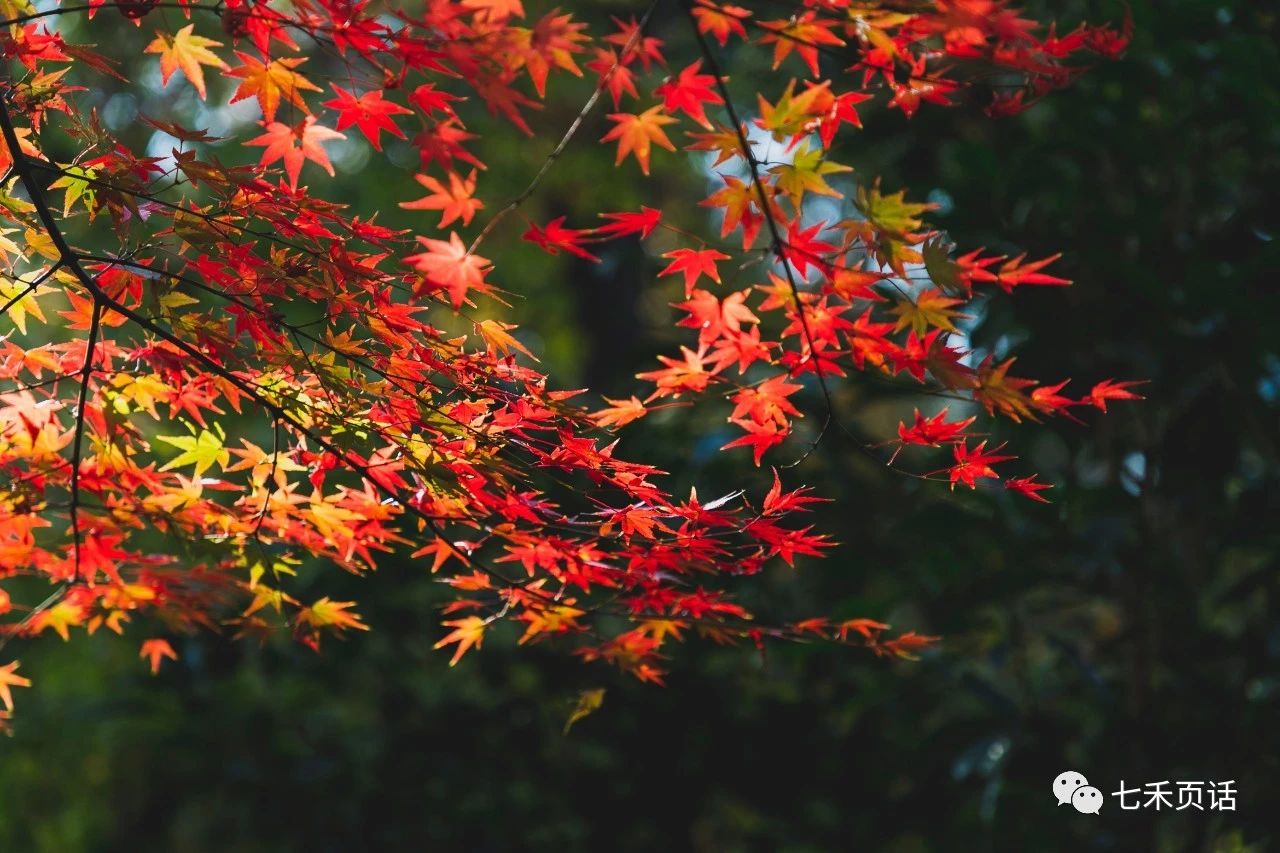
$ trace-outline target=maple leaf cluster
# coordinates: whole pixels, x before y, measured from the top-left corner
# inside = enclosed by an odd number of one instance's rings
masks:
[[[0,578],[39,577],[54,587],[40,603],[0,598],[5,638],[144,627],[171,636],[206,627],[256,637],[284,630],[316,649],[324,637],[367,629],[353,602],[300,598],[291,579],[318,558],[358,574],[374,569],[383,554],[400,550],[454,589],[440,643],[458,660],[500,620],[521,625],[521,643],[561,637],[585,660],[605,660],[642,679],[660,682],[668,649],[691,633],[725,643],[821,637],[907,658],[934,639],[867,619],[759,622],[730,595],[738,576],[826,551],[833,542],[796,518],[818,498],[775,477],[769,491],[706,500],[669,494],[656,467],[622,457],[606,431],[642,419],[662,399],[723,392],[755,460],[790,435],[805,385],[862,369],[934,384],[1017,421],[1133,397],[1132,383],[1101,382],[1083,399],[1008,374],[1010,361],[972,365],[952,340],[962,308],[984,289],[1066,284],[1026,258],[954,253],[921,219],[928,207],[868,186],[852,195],[830,182],[851,171],[825,155],[840,130],[861,125],[857,107],[878,98],[910,115],[921,102],[947,103],[990,73],[1020,80],[992,109],[1018,109],[1079,73],[1078,53],[1117,55],[1127,36],[1105,27],[1044,34],[999,0],[914,3],[809,2],[789,20],[762,19],[744,6],[695,1],[687,11],[703,55],[668,68],[664,42],[646,30],[654,9],[593,39],[586,24],[559,10],[528,18],[521,0],[434,0],[402,7],[368,0],[157,4],[90,0],[88,7],[0,0],[0,38],[11,73],[0,89],[0,252],[4,327],[0,352]],[[724,212],[719,244],[684,235],[658,275],[682,281],[679,324],[697,337],[642,378],[653,390],[592,414],[540,372],[514,326],[491,316],[501,273],[478,249],[511,206],[464,239],[484,210],[482,141],[469,127],[471,103],[529,135],[554,73],[583,77],[589,70],[614,106],[602,139],[649,174],[655,149],[715,154],[723,186],[700,204]],[[124,74],[138,55],[157,66],[162,83],[211,107],[243,102],[254,114],[222,140],[195,125],[175,94],[171,114],[139,117],[166,145],[134,149],[105,129],[91,107],[93,87]],[[414,155],[402,208],[423,219],[412,231],[395,230],[327,200],[308,183],[337,175],[331,153],[358,140],[379,154],[394,140]],[[524,237],[547,251],[597,260],[598,243],[649,238],[667,225],[658,206],[604,214],[591,227],[529,222]],[[736,38],[811,76],[760,92],[754,131],[736,116],[714,51]],[[1006,458],[968,439],[969,424],[937,414],[900,428],[899,443],[953,447],[945,479],[972,486]],[[761,281],[721,295],[725,264],[746,258]],[[139,653],[154,672],[179,654],[166,637],[148,636]],[[806,203],[816,197],[852,204],[846,221],[810,221]],[[13,662],[0,667],[0,703],[29,683]],[[217,153],[230,144],[261,150],[255,165],[228,165]],[[74,14],[93,43],[68,43],[59,22]],[[127,45],[117,12],[147,35],[131,57]],[[469,324],[471,335],[450,334],[431,321],[446,314]],[[1045,485],[1017,477],[1006,485],[1033,498]],[[787,155],[766,168],[761,134]],[[834,51],[843,82],[818,77]],[[568,144],[596,97],[560,143]]]
[[[937,3],[869,10],[866,4],[828,3],[785,21],[758,21],[743,7],[697,3],[689,10],[703,39],[704,54],[653,90],[664,102],[637,113],[610,115],[618,124],[603,141],[617,140],[619,161],[632,152],[647,175],[649,148],[640,149],[641,138],[671,149],[665,130],[681,112],[708,132],[687,130],[688,150],[714,152],[713,169],[722,185],[698,204],[721,213],[720,240],[740,238],[741,244],[721,244],[671,228],[686,245],[665,252],[660,276],[679,276],[684,299],[671,305],[684,314],[675,325],[697,330],[697,339],[637,377],[653,384],[647,397],[616,402],[594,414],[599,424],[617,427],[642,419],[658,401],[714,394],[733,404],[727,420],[743,433],[724,448],[748,447],[757,466],[769,450],[787,441],[803,412],[794,399],[809,384],[820,386],[832,419],[830,381],[856,371],[909,379],[932,393],[1018,421],[1060,416],[1078,420],[1071,410],[1084,406],[1105,410],[1108,399],[1138,399],[1133,382],[1100,381],[1079,398],[1061,393],[1069,380],[1048,385],[1009,374],[1014,358],[1003,359],[965,349],[962,323],[980,313],[992,287],[1011,295],[1018,286],[1066,286],[1072,282],[1045,271],[1059,256],[1030,261],[976,250],[957,255],[943,233],[925,224],[932,204],[907,201],[905,191],[883,192],[878,182],[838,189],[829,180],[854,170],[827,155],[842,127],[861,128],[858,106],[882,105],[912,115],[921,100],[950,105],[950,93],[975,86],[973,74],[959,76],[960,68],[1020,71],[1019,108],[1082,71],[1062,61],[1082,50],[1112,56],[1127,39],[1110,28],[1079,27],[1069,37],[1037,39],[1034,24],[1002,2]],[[788,80],[775,100],[757,92],[758,112],[748,123],[729,104],[727,78],[704,72],[704,59],[716,63],[707,41],[751,40],[752,23],[757,44],[772,45],[775,69],[794,54],[816,79],[824,46],[852,49],[855,80],[840,87],[831,79]],[[946,468],[910,474],[975,488],[981,479],[1000,480],[994,464],[1014,460],[967,431],[977,417],[948,421],[947,407],[925,419],[917,410],[914,425],[901,424],[889,465],[905,446],[952,447],[952,460]],[[1004,479],[1005,488],[1040,502],[1048,485],[1028,475]],[[755,284],[723,293],[721,266],[751,269]],[[663,225],[658,210],[609,215],[613,221],[643,221],[642,238]],[[814,200],[847,202],[847,218],[829,221],[811,216]],[[577,245],[613,237],[611,226],[567,231]],[[722,104],[728,123],[709,122],[705,107]],[[911,92],[928,69],[933,97]],[[661,57],[662,41],[646,39],[653,58]],[[1013,111],[1005,93],[998,112]]]

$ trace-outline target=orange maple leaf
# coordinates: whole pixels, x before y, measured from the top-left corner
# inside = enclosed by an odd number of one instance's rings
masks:
[[[504,356],[509,355],[513,349],[518,351],[535,361],[539,361],[520,341],[510,334],[510,330],[516,329],[517,325],[504,323],[493,319],[485,319],[473,325],[477,332],[485,341],[490,351],[500,352]]]
[[[425,174],[414,175],[416,181],[433,194],[414,201],[399,203],[399,207],[411,210],[432,210],[441,211],[442,217],[437,227],[444,228],[457,219],[461,219],[463,226],[469,225],[477,210],[484,208],[482,200],[473,198],[476,186],[476,170],[472,169],[471,173],[465,179],[450,170],[447,175],[449,183],[447,188],[439,181]]]
[[[674,145],[662,130],[662,126],[675,123],[676,119],[662,114],[662,105],[657,105],[640,114],[622,113],[609,114],[608,118],[618,124],[600,140],[604,142],[618,140],[618,149],[615,165],[619,165],[628,153],[633,153],[645,175],[649,175],[649,159],[652,144],[656,144],[671,152],[676,150]]]
[[[816,12],[809,11],[786,20],[762,22],[758,25],[769,33],[759,39],[761,44],[774,43],[773,68],[778,68],[781,63],[794,50],[808,66],[814,77],[819,76],[818,53],[825,46],[841,46],[846,43],[830,31],[835,23],[819,20]]]
[[[168,641],[161,638],[154,638],[143,641],[140,647],[139,657],[149,660],[150,670],[153,675],[158,674],[162,659],[177,660],[178,656]]]
[[[237,51],[237,55],[244,64],[228,71],[226,76],[239,78],[243,80],[229,102],[233,103],[253,96],[257,97],[266,121],[273,122],[282,98],[305,113],[311,113],[301,95],[303,91],[323,91],[293,69],[305,62],[305,58],[283,58],[264,63],[250,55]]]
[[[726,186],[699,203],[703,207],[724,207],[724,217],[721,229],[721,236],[725,237],[740,225],[743,231],[743,249],[749,249],[766,219],[759,207],[760,198],[754,186],[732,175],[719,174]],[[778,215],[777,205],[771,200],[771,213]],[[768,188],[765,192],[767,198],[773,188]]]
[[[656,386],[655,391],[648,397],[647,401],[670,395],[677,395],[685,391],[697,393],[705,390],[714,375],[707,371],[705,365],[705,353],[701,348],[697,353],[681,345],[681,351],[684,357],[683,361],[666,356],[659,355],[657,359],[668,366],[662,369],[636,374],[637,378],[644,379],[654,382]]]
[[[913,660],[919,659],[916,651],[935,644],[940,638],[936,636],[922,635],[912,631],[908,631],[893,639],[873,642],[872,647],[877,655],[897,657],[902,659]]]
[[[523,17],[525,13],[521,0],[462,0],[461,6],[475,11],[476,20],[497,21],[505,20],[510,17]]]
[[[850,632],[856,632],[868,640],[873,640],[880,632],[889,628],[888,624],[864,617],[847,620],[837,626],[839,639],[844,642]]]
[[[605,397],[605,401],[609,403],[611,407],[592,413],[590,416],[594,423],[602,427],[614,426],[616,429],[647,415],[647,410],[643,402],[633,395],[629,400],[617,400]]]
[[[29,629],[32,634],[39,633],[45,630],[54,630],[64,641],[69,641],[69,627],[84,625],[85,615],[84,607],[76,603],[65,600],[41,612],[30,622]]]
[[[762,424],[772,421],[784,428],[788,426],[790,417],[800,417],[801,413],[787,398],[804,388],[799,383],[788,383],[786,373],[768,379],[758,385],[744,388],[735,394],[732,400],[735,404],[735,408],[730,416],[730,421],[748,417],[754,422]]]
[[[716,6],[700,2],[692,7],[692,13],[697,20],[700,31],[715,38],[722,47],[726,45],[731,34],[735,34],[746,41],[748,36],[742,22],[753,14],[750,10],[739,6],[728,4]]]

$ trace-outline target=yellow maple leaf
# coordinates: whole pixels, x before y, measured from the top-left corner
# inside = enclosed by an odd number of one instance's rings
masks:
[[[312,494],[306,515],[313,525],[328,542],[346,541],[352,539],[351,523],[361,519],[357,513],[327,500],[317,491]]]
[[[562,734],[567,735],[575,723],[593,713],[601,707],[606,693],[605,688],[592,688],[582,690],[579,694],[576,704],[565,723]]]
[[[160,54],[160,64],[163,84],[167,84],[175,71],[181,69],[202,100],[207,98],[202,64],[224,69],[228,67],[218,56],[210,51],[209,47],[220,47],[223,43],[193,34],[194,24],[189,24],[171,36],[158,32],[156,37],[145,49],[145,53]]]
[[[69,641],[69,632],[67,628],[83,624],[85,615],[83,609],[78,605],[63,601],[38,614],[31,622],[30,626],[32,633],[38,633],[51,628],[65,641]]]
[[[0,700],[8,711],[12,711],[14,706],[11,691],[11,687],[30,687],[32,682],[28,679],[15,673],[21,662],[15,661],[0,667]]]
[[[567,632],[579,628],[577,620],[587,614],[583,610],[567,605],[558,605],[534,610],[526,610],[519,618],[527,622],[526,630],[518,642],[523,644],[545,633],[552,634]]]
[[[47,322],[38,303],[38,298],[45,293],[53,292],[51,288],[40,286],[34,287],[18,278],[7,278],[0,278],[0,305],[7,306],[7,315],[22,334],[26,334],[26,320],[28,315],[43,324]]]
[[[176,475],[179,484],[177,489],[169,489],[145,496],[143,500],[144,506],[161,510],[167,513],[173,513],[183,508],[196,505],[202,497],[203,483],[200,478],[186,478],[182,474]]]
[[[806,192],[827,196],[837,197],[841,194],[826,183],[824,176],[831,174],[847,173],[853,171],[851,167],[830,161],[825,160],[822,149],[811,149],[807,143],[797,148],[793,154],[791,163],[784,163],[771,168],[770,173],[776,175],[776,187],[789,198],[796,210],[800,209],[803,197]]]
[[[681,630],[687,628],[687,623],[678,620],[666,619],[649,619],[642,623],[639,630],[650,635],[656,641],[660,643],[669,635],[678,641],[682,639]]]
[[[164,382],[158,374],[149,374],[137,376],[122,373],[114,375],[110,384],[120,392],[116,400],[116,410],[128,415],[130,408],[127,403],[131,401],[140,409],[146,412],[154,418],[160,419],[155,406],[157,402],[169,402],[176,390]]]
[[[339,631],[348,629],[369,630],[369,626],[363,623],[358,613],[351,609],[355,606],[355,602],[336,602],[326,596],[315,601],[310,607],[304,608],[299,612],[298,621],[319,628],[329,627]]]
[[[952,321],[955,318],[963,318],[968,316],[952,310],[952,306],[960,304],[964,301],[947,297],[937,288],[929,288],[919,294],[914,302],[909,299],[900,299],[892,312],[898,316],[895,332],[911,327],[918,335],[924,335],[931,326],[950,332],[957,331]]]
[[[869,189],[863,187],[858,189],[856,197],[856,207],[875,228],[893,236],[904,237],[922,227],[923,221],[920,215],[936,208],[933,203],[913,203],[905,201],[905,191],[901,190],[891,194],[882,194],[878,179],[874,186]]]
[[[457,643],[457,647],[449,665],[454,666],[471,647],[479,648],[482,643],[484,633],[487,626],[485,620],[477,616],[469,616],[461,619],[445,621],[441,624],[455,629],[433,646],[436,650],[452,643]]]

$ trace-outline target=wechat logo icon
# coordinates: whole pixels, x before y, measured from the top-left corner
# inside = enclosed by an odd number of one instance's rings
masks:
[[[1099,814],[1103,801],[1103,795],[1099,789],[1089,785],[1085,775],[1075,771],[1064,771],[1057,776],[1053,783],[1053,792],[1059,806],[1069,804],[1081,813]]]

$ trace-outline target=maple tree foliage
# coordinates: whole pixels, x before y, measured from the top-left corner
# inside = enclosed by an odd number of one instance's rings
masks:
[[[826,156],[838,135],[857,132],[869,107],[912,113],[983,92],[991,114],[1015,113],[1126,45],[1127,27],[1081,25],[1065,33],[1031,20],[1004,0],[806,0],[780,19],[773,8],[696,0],[663,13],[685,17],[692,53],[679,57],[650,30],[657,2],[597,33],[561,8],[536,13],[517,0],[430,0],[417,4],[332,0],[45,4],[0,0],[7,82],[0,84],[0,254],[4,258],[0,352],[0,607],[7,642],[17,637],[138,630],[141,657],[153,672],[178,656],[168,637],[205,627],[253,637],[289,630],[304,644],[366,628],[354,602],[298,598],[290,579],[314,557],[361,575],[398,550],[457,592],[444,610],[440,643],[457,663],[501,619],[522,625],[521,643],[551,640],[655,682],[672,647],[693,634],[726,643],[825,638],[907,658],[934,639],[865,618],[758,621],[731,596],[739,576],[824,553],[834,542],[802,520],[816,496],[774,472],[771,489],[708,499],[666,491],[660,469],[626,457],[610,434],[677,400],[721,405],[757,465],[780,444],[800,453],[827,430],[791,438],[804,415],[838,423],[827,385],[855,371],[955,399],[963,410],[1025,422],[1137,398],[1135,383],[1103,378],[1082,394],[1011,374],[1012,362],[965,351],[961,323],[987,299],[1066,283],[1041,260],[956,249],[925,221],[931,207],[867,180],[848,185],[849,167]],[[598,261],[599,243],[666,238],[654,287],[678,281],[672,316],[689,341],[639,377],[636,394],[598,409],[577,390],[559,390],[502,316],[502,292],[521,285],[483,245],[569,145],[603,98],[602,144],[615,147],[619,180],[639,180],[682,157],[711,158],[722,188],[688,204],[723,216],[705,237],[666,223],[662,208],[600,212],[600,222],[525,222],[524,238],[546,251]],[[186,87],[207,107],[244,102],[253,115],[218,140],[179,111],[139,117],[170,144],[134,151],[103,127],[88,94],[124,66],[110,48],[131,21],[169,91]],[[973,430],[978,418],[940,410],[900,425],[896,439],[862,449],[913,476],[969,487],[1003,477],[1014,456]],[[391,139],[415,150],[400,207],[423,217],[411,233],[325,199],[343,180],[330,155],[338,143],[384,152]],[[508,204],[484,196],[484,140],[471,130],[477,105],[520,132],[559,140],[527,191]],[[597,88],[566,133],[532,121],[558,76],[593,74]],[[719,58],[726,49],[764,50],[776,71],[734,97]],[[3,714],[29,680],[8,658],[0,668]],[[915,446],[950,449],[940,470],[906,467]],[[1041,502],[1046,485],[1027,472],[1003,481],[1008,490]],[[827,402],[825,413],[799,403],[806,388]],[[816,218],[814,200],[845,218]]]

